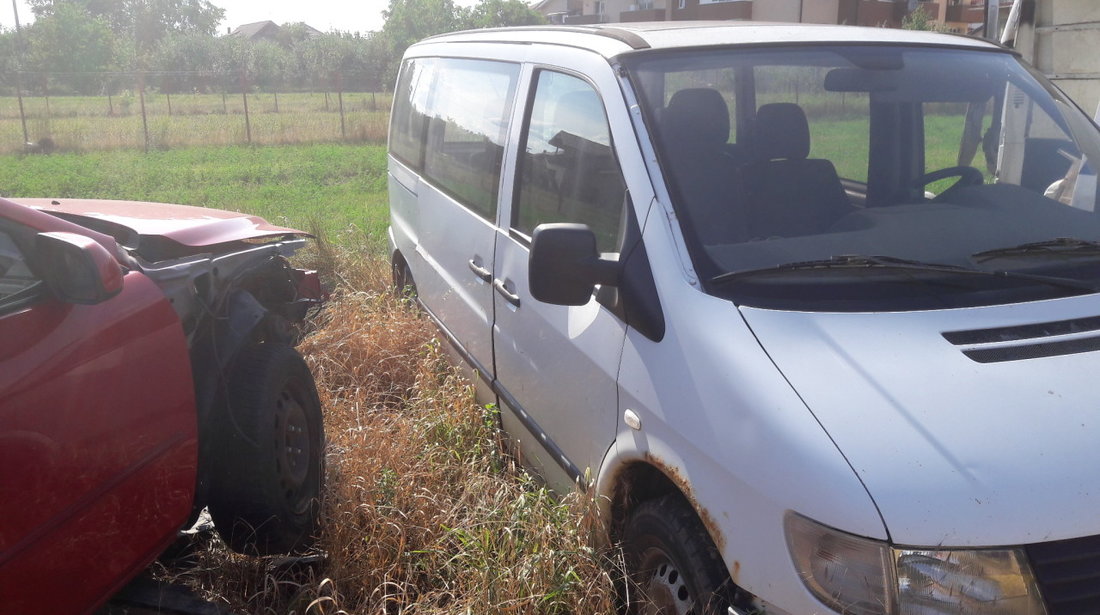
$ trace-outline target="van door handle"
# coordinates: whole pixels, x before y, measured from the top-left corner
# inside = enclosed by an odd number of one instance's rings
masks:
[[[472,258],[468,262],[468,267],[478,278],[487,283],[492,280],[492,273],[487,269],[479,265]]]
[[[520,306],[520,296],[511,292],[505,287],[505,282],[500,279],[493,280],[493,288],[508,302],[517,308]]]

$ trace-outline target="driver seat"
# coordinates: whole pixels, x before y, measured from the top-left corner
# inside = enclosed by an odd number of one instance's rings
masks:
[[[793,103],[772,103],[761,106],[757,111],[753,137],[755,161],[745,167],[743,174],[749,209],[749,225],[752,236],[758,238],[804,236],[823,233],[834,223],[853,209],[833,164],[827,159],[809,159],[810,139],[807,117],[801,107]]]
[[[729,109],[720,92],[710,88],[685,88],[673,94],[659,124],[661,138],[665,145],[669,169],[683,201],[684,211],[699,239],[706,245],[741,242],[749,238],[737,168],[739,163],[737,147],[728,142],[731,131]]]

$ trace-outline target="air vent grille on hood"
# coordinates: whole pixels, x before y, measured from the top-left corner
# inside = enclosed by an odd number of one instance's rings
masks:
[[[962,350],[963,354],[979,363],[990,363],[1012,361],[1090,352],[1100,350],[1100,317],[1084,318],[1006,327],[944,332],[942,334],[947,341],[957,346],[981,346]],[[1032,340],[1034,343],[1012,343]],[[1049,338],[1064,338],[1055,340]]]

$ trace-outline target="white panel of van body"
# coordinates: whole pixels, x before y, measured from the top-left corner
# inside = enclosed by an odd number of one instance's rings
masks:
[[[443,265],[425,258],[426,250],[418,241],[422,230],[417,194],[409,185],[428,190],[416,174],[391,156],[389,160],[389,189],[391,213],[391,225],[388,231],[390,253],[400,252],[405,258],[415,281],[422,288],[435,288],[446,281],[434,269]],[[440,315],[428,307],[428,302],[449,314],[456,314],[466,322],[478,328],[464,330],[462,338],[473,344],[473,351],[445,343],[445,349],[452,361],[464,366],[465,373],[473,377],[479,403],[490,403],[496,401],[489,387],[492,376],[492,356],[487,333],[480,332],[488,331],[492,299],[485,296],[489,283],[481,283],[486,288],[478,288],[477,282],[466,279],[470,287],[464,290],[465,299],[453,292],[450,305],[437,301],[424,302],[425,296],[417,298],[439,323]],[[472,242],[459,242],[460,246],[472,245]],[[470,219],[470,226],[476,226],[476,220]],[[464,307],[462,301],[472,301]],[[455,335],[445,328],[446,333]],[[467,212],[471,218],[477,217]],[[438,198],[447,198],[437,194]]]
[[[617,417],[616,380],[626,324],[592,298],[585,306],[568,307],[542,303],[531,297],[528,288],[528,247],[526,238],[502,230],[498,236],[494,282],[520,299],[518,307],[496,292],[496,318],[493,335],[498,381],[502,405],[502,419],[509,434],[518,435],[525,462],[537,467],[550,484],[567,492],[572,482],[584,478],[587,469],[593,478],[616,432]],[[612,96],[622,99],[608,61],[592,53],[568,48],[555,48],[552,55],[564,64],[583,72],[604,97]],[[525,94],[516,98],[527,101],[531,71],[525,71]],[[501,204],[504,221],[511,220],[511,204]],[[523,128],[518,117],[512,124]],[[554,66],[539,65],[551,71]]]
[[[415,253],[418,267],[409,258],[420,300],[436,319],[445,324],[479,371],[492,375],[492,359],[491,332],[493,291],[490,283],[475,271],[475,267],[492,271],[495,229],[493,225],[426,182],[421,182],[419,193],[419,239]]]
[[[699,291],[690,272],[677,264],[682,256],[678,225],[666,208],[669,196],[659,181],[656,185],[656,199],[649,208],[636,207],[647,199],[644,154],[620,147],[618,151],[643,229],[643,238],[666,322],[665,335],[658,343],[628,328],[619,374],[619,417],[631,410],[640,420],[637,430],[620,421],[618,438],[600,468],[596,489],[602,503],[613,494],[615,480],[623,468],[634,463],[654,465],[677,484],[700,515],[736,584],[783,608],[768,607],[768,612],[829,613],[801,582],[788,553],[783,517],[791,510],[864,537],[888,538],[878,511],[854,471],[799,396],[768,357],[732,302]],[[635,129],[644,143],[647,129],[639,124]],[[659,178],[660,170],[651,165],[648,173]],[[618,114],[609,108],[614,130]]]
[[[612,455],[605,461],[596,487],[599,496],[607,496],[619,470],[631,463],[654,464],[677,484],[699,514],[721,554],[733,581],[743,588],[790,613],[831,613],[808,592],[790,558],[784,528],[784,515],[793,511],[864,537],[888,538],[873,502],[848,463],[758,343],[732,303],[695,291],[681,278],[655,273],[668,325],[664,339],[657,344],[633,330],[628,331],[620,373],[620,403],[641,418],[637,431],[623,424]],[[667,250],[657,250],[647,229],[647,248],[654,263],[672,256]]]
[[[588,474],[594,476],[616,430],[616,377],[626,325],[593,299],[583,306],[560,306],[537,302],[527,291],[527,246],[502,234],[496,277],[521,298],[517,308],[498,295],[494,341],[499,389],[506,394],[500,401],[506,406],[515,403],[519,407],[501,408],[509,434],[519,434],[525,463],[537,466],[549,483],[563,493],[568,493],[571,482]],[[526,423],[512,414],[518,410],[530,418]]]
[[[497,297],[497,324],[494,331],[494,344],[498,359],[497,373],[500,386],[514,401],[531,420],[523,427],[536,439],[520,438],[526,460],[533,462],[557,489],[568,492],[568,484],[588,473],[593,476],[614,435],[616,423],[616,376],[625,327],[621,321],[593,299],[584,306],[558,306],[536,302],[527,292],[519,291],[523,298],[518,308]],[[514,239],[503,237],[497,276],[509,286],[525,290],[527,286],[527,247]],[[529,348],[542,348],[548,352],[530,353]],[[509,428],[509,433],[520,434],[524,429]],[[561,459],[553,459],[558,452],[552,447],[560,447]]]
[[[493,361],[491,340],[492,302],[491,274],[493,266],[496,208],[487,201],[480,213],[468,207],[445,189],[449,171],[446,159],[448,145],[457,148],[450,155],[472,158],[479,152],[461,151],[465,146],[484,150],[487,140],[470,139],[464,132],[467,126],[456,126],[454,140],[448,144],[447,123],[478,116],[484,109],[469,106],[472,102],[458,100],[458,115],[439,114],[432,119],[436,129],[428,127],[426,136],[429,153],[424,162],[423,177],[406,167],[391,154],[389,163],[392,195],[398,183],[397,198],[391,196],[395,242],[408,263],[422,304],[454,339],[463,356],[489,381],[492,377]],[[441,62],[437,62],[435,75],[417,85],[427,89],[422,96],[431,113],[452,103],[448,88],[454,88],[459,70],[471,70],[470,66],[447,73]],[[441,174],[433,179],[427,168],[434,163]],[[502,90],[496,93],[502,105],[509,105]],[[478,188],[495,191],[496,186],[478,184]],[[452,186],[451,192],[463,192]]]
[[[1100,534],[1100,493],[1095,488],[1100,456],[1096,376],[1100,369],[1097,354],[1068,351],[1050,356],[1026,356],[1030,349],[1056,351],[1058,343],[1071,347],[1095,334],[1069,330],[1031,339],[998,338],[998,329],[1026,326],[1041,329],[1097,316],[1095,295],[995,306],[920,312],[861,314],[804,313],[742,308],[753,331],[859,473],[881,511],[893,541],[907,545],[991,546],[1025,544]],[[989,331],[986,341],[954,344],[943,337],[945,332]],[[978,361],[963,353],[984,355]]]

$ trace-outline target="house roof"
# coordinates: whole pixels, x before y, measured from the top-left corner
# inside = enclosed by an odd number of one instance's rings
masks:
[[[280,30],[279,26],[272,21],[266,20],[242,25],[233,30],[229,36],[239,36],[251,40],[263,36],[273,36]]]
[[[229,35],[241,37],[250,40],[254,40],[262,38],[274,39],[283,28],[269,19],[264,21],[256,22],[242,25],[233,30]],[[307,35],[311,37],[321,35],[324,33],[306,23],[300,23],[304,28]]]

